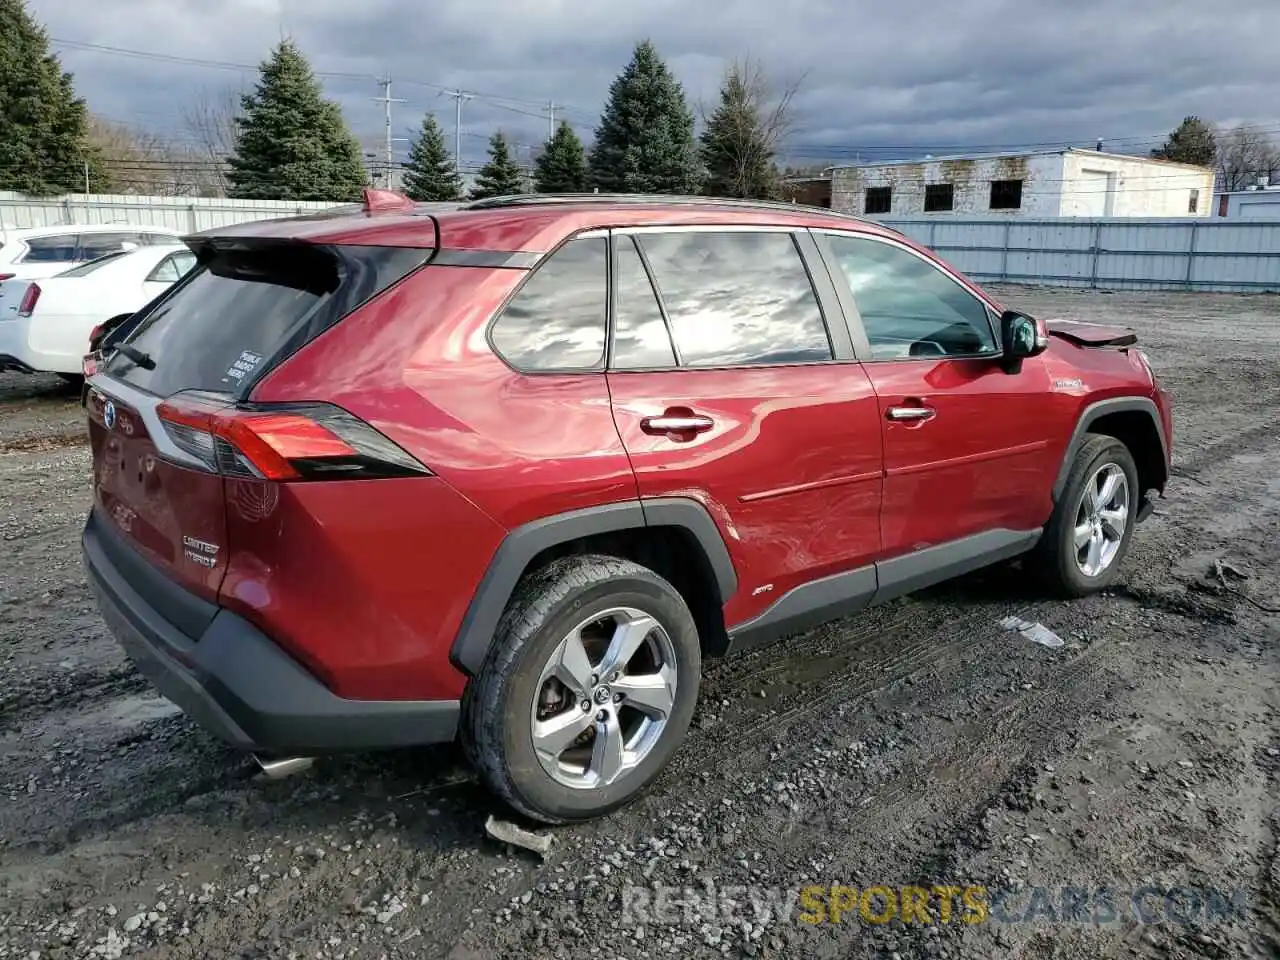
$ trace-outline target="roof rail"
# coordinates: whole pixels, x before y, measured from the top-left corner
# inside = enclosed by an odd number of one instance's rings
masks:
[[[876,222],[863,217],[833,211],[828,208],[778,201],[725,198],[689,195],[584,193],[565,193],[561,194],[525,194],[494,197],[470,202],[459,209],[482,210],[544,205],[605,203],[612,204],[718,206],[724,206],[745,209],[798,211],[803,208],[833,217],[867,223]]]

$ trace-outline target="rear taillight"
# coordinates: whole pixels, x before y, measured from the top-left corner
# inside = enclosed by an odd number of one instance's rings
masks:
[[[21,318],[31,317],[41,295],[41,289],[37,283],[30,283],[27,288],[17,310],[17,316]]]
[[[157,412],[173,444],[209,470],[229,477],[283,481],[305,481],[327,479],[362,479],[430,475],[429,470],[388,438],[369,425],[338,407],[317,403],[244,407],[224,406],[195,397],[178,395],[159,405]]]
[[[15,274],[11,273],[0,273],[0,283],[14,278]]]
[[[105,328],[105,324],[97,324],[91,330],[89,336],[89,343],[92,348],[96,347],[97,342],[101,337]]]

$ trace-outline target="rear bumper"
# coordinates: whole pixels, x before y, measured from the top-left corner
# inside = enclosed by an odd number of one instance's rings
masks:
[[[83,554],[89,580],[106,623],[139,671],[165,696],[206,729],[238,748],[274,754],[313,754],[391,748],[450,741],[455,736],[460,708],[459,701],[357,701],[338,697],[248,621],[224,609],[209,604],[182,589],[150,565],[95,512],[91,513],[83,536]]]

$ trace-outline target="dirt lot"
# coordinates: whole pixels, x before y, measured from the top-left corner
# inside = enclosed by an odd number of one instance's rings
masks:
[[[152,695],[115,647],[93,607],[79,566],[78,537],[89,497],[89,459],[75,396],[54,380],[0,377],[0,957],[741,957],[1235,957],[1280,955],[1280,615],[1280,531],[1280,297],[1006,290],[1008,301],[1040,315],[1126,322],[1137,329],[1176,401],[1175,478],[1156,515],[1139,530],[1120,590],[1079,603],[1048,602],[1022,587],[1016,567],[968,578],[708,669],[694,731],[672,769],[640,803],[600,824],[558,830],[547,862],[489,841],[482,826],[494,807],[452,749],[325,761],[292,781],[260,782],[247,759],[222,747]],[[830,923],[831,885],[900,887],[979,886],[988,921],[964,923],[960,899],[944,923],[938,893],[929,901],[933,923],[869,923],[855,906]],[[998,626],[1008,614],[1043,623],[1068,641],[1053,651]],[[771,899],[810,885],[824,887],[824,924],[804,922],[805,904]],[[1226,588],[1208,573],[1218,558],[1244,572]],[[885,905],[881,893],[864,904],[872,917]]]

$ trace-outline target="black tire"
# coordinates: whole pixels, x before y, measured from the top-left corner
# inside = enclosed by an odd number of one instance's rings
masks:
[[[1129,547],[1142,494],[1139,486],[1136,465],[1128,448],[1118,440],[1107,435],[1089,434],[1075,455],[1064,488],[1041,540],[1029,559],[1031,566],[1051,591],[1064,597],[1083,597],[1105,589],[1115,582]],[[1078,552],[1074,542],[1075,527],[1086,485],[1106,464],[1114,464],[1123,471],[1128,489],[1127,516],[1119,547],[1110,563],[1096,576],[1088,576],[1077,562]]]
[[[629,561],[609,556],[587,555],[562,558],[523,578],[500,621],[487,659],[464,693],[461,733],[464,749],[483,782],[511,807],[530,818],[552,824],[587,820],[604,815],[635,799],[652,782],[682,742],[694,713],[700,676],[701,651],[696,627],[685,601],[670,583],[649,569]],[[669,638],[675,655],[676,685],[673,704],[664,728],[642,761],[611,784],[581,789],[563,785],[545,770],[534,749],[532,712],[542,670],[567,635],[593,615],[617,607],[634,608],[654,618]]]

